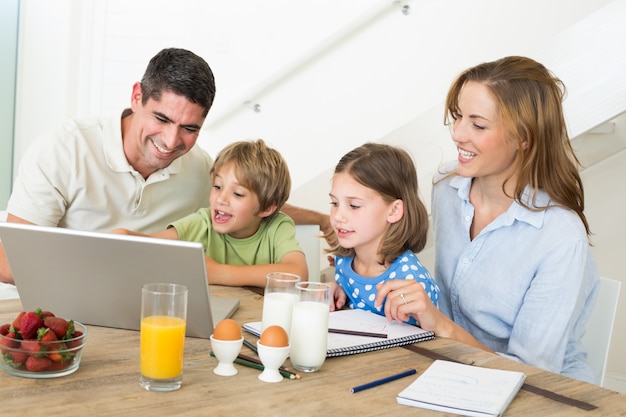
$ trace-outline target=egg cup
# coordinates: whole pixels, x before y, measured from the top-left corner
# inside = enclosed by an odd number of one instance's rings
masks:
[[[264,369],[258,377],[261,381],[274,383],[283,381],[283,377],[279,370],[280,366],[285,362],[289,354],[290,345],[282,347],[274,347],[266,346],[257,341],[257,348],[259,357],[264,367]]]
[[[238,371],[233,364],[234,361],[240,352],[243,345],[244,338],[237,340],[223,340],[215,339],[211,334],[210,339],[213,352],[218,361],[218,366],[212,370],[214,373],[221,376],[231,376],[236,375]]]

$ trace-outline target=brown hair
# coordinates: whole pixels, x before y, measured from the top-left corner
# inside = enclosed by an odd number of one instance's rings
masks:
[[[213,182],[218,171],[227,164],[233,163],[237,180],[244,186],[256,194],[260,204],[260,211],[265,211],[275,204],[277,208],[273,215],[280,210],[289,197],[291,186],[290,173],[286,162],[280,153],[276,150],[268,147],[262,139],[254,141],[243,141],[235,142],[225,147],[218,155],[210,172],[211,179]]]
[[[347,173],[362,185],[379,193],[384,200],[389,203],[401,198],[404,205],[404,216],[397,222],[389,225],[386,235],[381,242],[378,252],[381,257],[381,264],[390,263],[408,249],[416,253],[423,249],[426,243],[428,227],[428,212],[418,195],[418,181],[415,165],[409,153],[402,149],[389,145],[373,143],[367,143],[352,150],[342,157],[335,169],[334,174]],[[339,246],[333,249],[334,254],[341,256],[351,256],[355,253],[353,248],[348,249]]]
[[[578,172],[580,164],[572,148],[568,134],[562,107],[562,101],[566,92],[564,84],[541,64],[529,58],[517,56],[510,56],[491,62],[484,63],[468,69],[461,73],[453,83],[448,91],[444,121],[446,125],[454,124],[458,110],[458,100],[462,87],[469,81],[478,82],[488,87],[495,98],[501,119],[509,134],[517,141],[518,151],[514,163],[517,176],[513,198],[520,204],[530,210],[544,210],[549,207],[536,207],[536,196],[539,189],[543,189],[557,205],[573,210],[579,216],[589,236],[590,230],[584,211],[584,193],[582,181]],[[522,197],[526,186],[531,187],[531,203],[525,203]]]

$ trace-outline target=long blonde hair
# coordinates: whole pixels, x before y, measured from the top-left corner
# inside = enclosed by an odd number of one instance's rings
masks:
[[[448,91],[444,121],[446,125],[453,124],[458,110],[458,100],[462,87],[469,81],[478,82],[488,87],[495,98],[500,116],[510,135],[517,141],[518,147],[514,171],[517,175],[513,198],[521,205],[531,210],[544,210],[549,207],[536,207],[536,196],[539,189],[543,189],[557,205],[573,210],[582,221],[589,236],[590,230],[584,211],[584,193],[582,181],[579,173],[580,163],[571,147],[562,107],[562,101],[566,92],[564,84],[541,64],[527,57],[511,56],[491,62],[484,63],[468,69],[461,73],[453,83]],[[527,185],[532,191],[530,204],[521,198]],[[506,183],[512,178],[508,178],[503,185],[503,192]]]

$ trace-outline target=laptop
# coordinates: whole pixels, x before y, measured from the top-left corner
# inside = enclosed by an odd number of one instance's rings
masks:
[[[140,330],[141,290],[144,283],[163,282],[185,285],[188,289],[187,324],[186,328],[187,336],[202,338],[209,338],[216,323],[231,316],[239,308],[239,299],[234,298],[210,296],[206,273],[204,249],[201,243],[94,232],[77,231],[68,229],[0,222],[0,240],[4,248],[24,310],[31,311],[39,308],[53,312],[57,316],[78,321],[84,324],[125,329]]]

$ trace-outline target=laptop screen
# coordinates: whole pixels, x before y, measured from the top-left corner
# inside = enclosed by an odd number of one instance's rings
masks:
[[[177,283],[188,287],[187,336],[209,338],[215,323],[233,314],[239,306],[239,300],[234,298],[210,297],[206,273],[204,250],[200,243],[93,232],[77,231],[68,229],[0,222],[0,236],[24,310],[29,311],[39,308],[51,311],[58,316],[93,325],[138,330],[141,312],[141,288],[146,283],[156,282]]]

